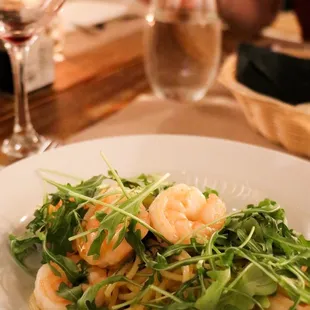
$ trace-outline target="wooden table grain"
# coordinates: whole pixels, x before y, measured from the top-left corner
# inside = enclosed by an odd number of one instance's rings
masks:
[[[94,36],[79,32],[68,35],[65,53],[66,57],[65,61],[56,65],[56,77],[54,85],[30,94],[30,108],[33,124],[38,132],[59,140],[64,140],[121,109],[128,104],[137,96],[149,90],[148,83],[144,72],[143,59],[143,36],[142,32],[143,20],[135,20],[127,24],[115,25],[108,31]],[[12,97],[4,94],[0,94],[0,142],[12,132],[14,116]],[[229,52],[234,49],[239,40],[230,33],[226,31],[223,43],[224,51]],[[6,165],[12,161],[0,154],[0,165]]]

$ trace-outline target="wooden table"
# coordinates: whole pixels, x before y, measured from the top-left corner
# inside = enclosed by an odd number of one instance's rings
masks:
[[[123,107],[139,94],[149,89],[144,72],[142,56],[142,20],[137,20],[116,26],[120,29],[111,29],[97,35],[91,35],[81,32],[72,33],[68,35],[65,49],[66,61],[56,64],[56,79],[54,85],[40,90],[31,94],[29,100],[31,115],[34,126],[39,133],[63,140],[100,120]],[[0,94],[0,142],[12,133],[13,120],[14,114],[11,96]],[[8,159],[0,154],[0,165],[8,164]],[[111,39],[111,33],[119,37]]]
[[[56,80],[53,86],[38,91],[30,95],[30,107],[33,124],[39,133],[61,140],[65,140],[77,133],[121,109],[133,100],[136,96],[150,90],[145,76],[143,64],[142,30],[143,20],[135,20],[129,22],[113,25],[108,29],[95,36],[79,32],[68,34],[65,52],[66,60],[56,65]],[[0,95],[0,141],[11,134],[13,122],[13,106],[11,97]],[[233,49],[237,41],[230,33],[225,33],[224,45],[225,51]],[[0,165],[7,165],[10,161],[0,154]],[[274,28],[279,27],[279,22]]]

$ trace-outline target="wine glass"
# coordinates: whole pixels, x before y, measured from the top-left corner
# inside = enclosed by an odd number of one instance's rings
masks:
[[[204,97],[216,76],[220,60],[221,52],[221,23],[217,13],[217,9],[216,0],[153,0],[150,7],[150,10],[146,17],[146,25],[144,41],[144,55],[146,72],[150,83],[156,95],[162,98],[168,98],[180,101],[198,101]]]
[[[39,34],[51,20],[62,6],[64,0],[0,0],[0,36],[9,54],[12,66],[14,85],[15,101],[14,105],[15,115],[13,133],[10,138],[3,141],[2,148],[2,152],[11,157],[18,158],[26,157],[33,154],[42,152],[51,145],[52,141],[38,134],[35,130],[31,122],[28,103],[27,90],[25,83],[25,67],[29,50],[32,44],[37,38]]]

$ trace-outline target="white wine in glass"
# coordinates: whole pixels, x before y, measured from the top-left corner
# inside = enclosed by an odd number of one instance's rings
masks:
[[[219,64],[221,53],[221,23],[217,13],[216,0],[153,0],[149,13],[146,17],[146,25],[144,41],[144,45],[145,51],[144,55],[146,72],[151,85],[156,95],[162,98],[170,98],[175,100],[188,102],[200,100],[204,97],[216,76]]]
[[[15,98],[14,107],[15,114],[13,132],[12,136],[2,142],[2,152],[11,157],[20,158],[42,152],[51,145],[52,141],[38,134],[33,127],[31,122],[28,103],[27,90],[25,83],[25,69],[28,53],[32,43],[35,41],[40,33],[46,26],[60,9],[65,0],[0,0],[0,36],[10,56],[13,73]]]

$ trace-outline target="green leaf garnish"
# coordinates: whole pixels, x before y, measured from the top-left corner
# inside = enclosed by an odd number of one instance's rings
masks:
[[[69,258],[61,255],[56,255],[49,250],[46,245],[46,241],[44,241],[43,244],[43,256],[46,262],[48,263],[52,261],[56,264],[63,270],[71,284],[77,284],[81,283],[85,280],[86,276],[86,274],[85,270],[81,269],[79,269],[77,265]]]
[[[64,283],[62,282],[59,287],[58,292],[57,290],[57,295],[61,297],[74,303],[75,303],[80,299],[83,294],[83,290],[81,285],[77,286],[72,288],[68,286]]]
[[[216,271],[214,270],[209,272],[208,275],[210,278],[214,280],[214,281],[200,298],[196,301],[195,306],[197,309],[201,310],[208,309],[212,310],[216,310],[220,300],[223,291],[226,285],[230,280],[231,278],[231,274],[230,269],[226,269],[222,271]]]
[[[207,187],[203,193],[203,194],[207,200],[209,198],[210,194],[216,194],[214,195],[219,196],[219,193],[215,190],[211,188]]]
[[[93,304],[99,290],[103,287],[107,285],[119,282],[125,282],[130,283],[137,286],[141,286],[140,285],[131,280],[130,280],[123,276],[116,275],[108,278],[88,288],[80,299],[78,300],[77,305],[77,310],[91,310],[90,305]]]

